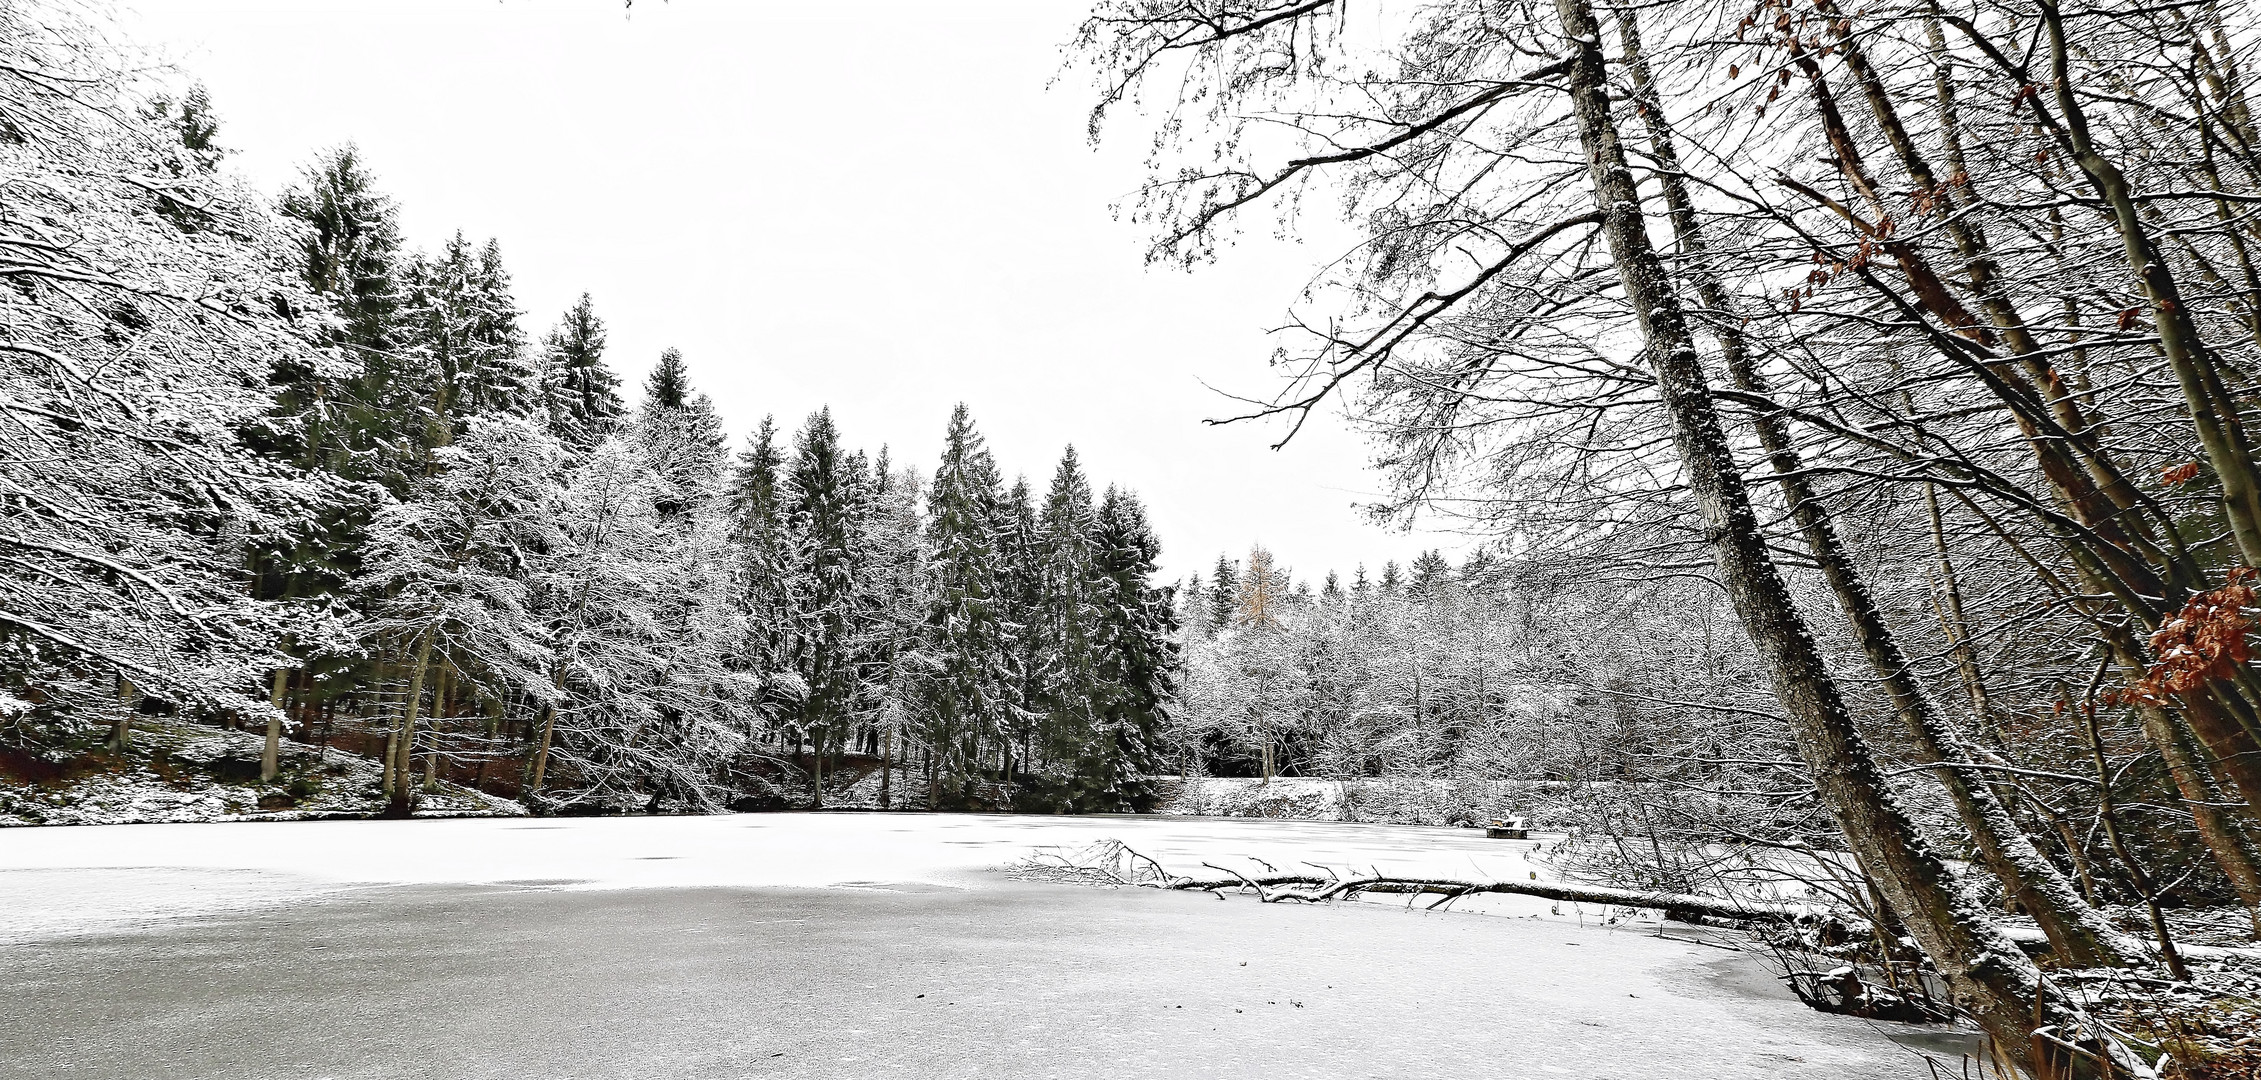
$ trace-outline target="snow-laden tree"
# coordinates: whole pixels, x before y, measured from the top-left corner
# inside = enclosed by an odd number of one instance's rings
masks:
[[[1082,787],[1093,793],[1084,804],[1091,810],[1142,811],[1152,808],[1155,793],[1148,779],[1162,770],[1165,734],[1174,719],[1179,654],[1172,596],[1152,584],[1161,548],[1139,500],[1132,492],[1110,485],[1099,503],[1093,530],[1094,649],[1097,656],[1096,737],[1099,753],[1087,755]]]
[[[366,617],[359,627],[366,648],[379,658],[379,671],[391,673],[385,783],[396,812],[407,812],[412,801],[410,772],[420,736],[427,752],[438,754],[437,732],[419,733],[426,692],[439,676],[474,680],[500,693],[547,698],[551,682],[550,645],[531,608],[528,577],[532,556],[551,545],[549,512],[562,456],[562,447],[531,419],[492,413],[469,417],[456,441],[434,450],[431,474],[418,481],[407,498],[384,508],[370,525],[364,569],[355,586]],[[437,763],[427,759],[426,774],[432,775]],[[434,706],[448,698],[435,691]]]
[[[484,413],[533,414],[539,410],[539,374],[528,352],[497,243],[491,240],[476,249],[459,230],[436,256],[412,259],[404,273],[405,288],[396,353],[410,374],[412,393],[431,427],[423,436],[426,446],[444,445],[469,416]]]
[[[1092,790],[1104,791],[1114,786],[1099,763],[1112,758],[1112,747],[1102,747],[1098,636],[1101,613],[1095,545],[1096,510],[1089,484],[1072,446],[1065,450],[1051,481],[1037,522],[1033,555],[1036,589],[1025,630],[1034,667],[1028,708],[1036,716],[1039,739],[1034,767],[1051,800],[1063,805],[1082,806]]]
[[[857,575],[859,618],[853,645],[858,669],[855,720],[868,742],[866,751],[880,756],[883,770],[879,799],[883,809],[894,803],[893,764],[916,725],[923,701],[911,661],[922,634],[927,607],[920,478],[914,470],[895,468],[884,446],[875,464],[860,521],[861,572]]]
[[[619,379],[605,364],[606,331],[603,321],[596,315],[590,295],[584,292],[542,341],[537,380],[542,413],[547,416],[551,432],[571,445],[587,448],[606,437],[627,412],[618,392]]]
[[[651,806],[671,802],[693,809],[718,810],[732,797],[731,771],[755,733],[760,678],[724,664],[724,653],[744,632],[725,595],[686,602],[680,589],[720,583],[727,556],[718,521],[687,531],[663,515],[657,501],[670,488],[648,465],[646,450],[626,433],[606,438],[569,469],[551,507],[555,536],[533,565],[534,602],[551,650],[526,786],[544,805]],[[713,567],[702,583],[701,565]]]
[[[1012,670],[1008,653],[1010,639],[999,582],[998,529],[1001,487],[995,464],[965,405],[953,408],[943,451],[927,496],[927,610],[919,656],[919,676],[926,690],[922,732],[928,745],[929,808],[939,805],[947,788],[954,799],[963,795],[980,765],[983,746],[994,746],[1009,720]]]
[[[0,251],[0,538],[0,646],[11,724],[61,721],[90,700],[151,694],[203,714],[263,715],[281,633],[323,636],[311,618],[249,597],[246,570],[254,547],[286,544],[317,512],[324,490],[285,466],[249,454],[237,433],[260,422],[270,405],[266,380],[277,368],[329,369],[308,341],[315,327],[292,319],[320,310],[289,273],[294,237],[238,185],[215,171],[176,111],[154,117],[140,109],[106,31],[62,10],[5,4],[0,11]],[[128,731],[117,713],[115,738]]]
[[[861,458],[843,449],[828,409],[812,413],[797,436],[780,494],[792,621],[786,631],[787,658],[804,689],[793,723],[797,737],[806,737],[813,751],[816,804],[820,807],[825,757],[847,741],[855,716],[862,674],[857,638],[866,618],[867,593],[858,586],[866,570],[865,522],[867,476]]]
[[[634,420],[639,444],[646,448],[648,465],[668,484],[660,503],[664,515],[688,523],[707,511],[718,496],[720,479],[727,457],[728,439],[710,397],[691,388],[688,367],[678,349],[666,349],[645,381],[644,396]]]

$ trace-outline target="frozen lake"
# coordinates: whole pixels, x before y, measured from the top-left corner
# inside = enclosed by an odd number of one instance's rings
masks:
[[[1865,1024],[1805,1011],[1745,957],[1523,899],[1493,915],[1409,910],[1387,901],[1314,907],[1017,881],[994,870],[1037,849],[1115,837],[1181,871],[1239,856],[1463,876],[1527,875],[1526,846],[1463,830],[1322,823],[1170,818],[779,814],[681,818],[507,819],[158,825],[0,830],[0,1077],[514,1077],[572,1078],[1261,1076],[1890,1077],[1923,1075],[1921,1062]]]

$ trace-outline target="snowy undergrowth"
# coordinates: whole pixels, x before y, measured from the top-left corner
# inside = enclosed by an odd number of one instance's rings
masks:
[[[1162,778],[1159,813],[1170,815],[1261,818],[1413,825],[1481,825],[1498,818],[1521,817],[1542,828],[1570,824],[1570,818],[1561,811],[1564,785],[1459,779],[1389,778],[1342,780],[1296,777],[1270,778]]]
[[[62,760],[28,758],[20,776],[0,776],[0,826],[212,822],[373,816],[384,810],[376,761],[284,742],[277,777],[272,783],[258,780],[263,739],[250,732],[181,725],[138,729],[133,747],[122,755],[103,750]],[[518,816],[527,813],[519,803],[444,783],[419,803],[418,816]]]

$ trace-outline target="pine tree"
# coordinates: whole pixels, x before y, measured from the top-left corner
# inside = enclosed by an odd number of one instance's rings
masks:
[[[1106,787],[1106,765],[1113,748],[1101,745],[1098,720],[1097,575],[1094,547],[1095,513],[1090,489],[1072,445],[1065,451],[1050,486],[1039,523],[1037,540],[1038,592],[1033,644],[1037,675],[1032,706],[1039,712],[1050,796],[1059,806],[1082,807]]]
[[[954,800],[964,798],[983,746],[1003,731],[1010,673],[1007,633],[998,586],[996,525],[1002,500],[997,470],[963,403],[953,410],[942,455],[928,496],[929,604],[925,625],[926,732],[930,757],[929,807],[939,807],[946,787]]]
[[[601,439],[623,416],[626,409],[618,393],[619,379],[603,362],[607,330],[594,312],[591,297],[584,292],[543,341],[540,382],[541,396],[552,433],[572,445],[588,448]]]
[[[1044,556],[1038,510],[1026,476],[1019,476],[998,507],[998,590],[1007,639],[1006,650],[1010,672],[1006,684],[1003,739],[1005,753],[1017,758],[1024,773],[1032,766],[1041,740],[1044,715]],[[1001,771],[1011,778],[1010,763]]]
[[[809,417],[798,437],[782,491],[793,617],[788,650],[805,689],[796,720],[813,745],[815,756],[815,805],[821,807],[824,758],[847,736],[859,687],[854,638],[860,622],[857,588],[861,557],[862,464],[843,452],[828,409]]]
[[[1147,778],[1160,771],[1179,661],[1171,596],[1151,586],[1161,548],[1135,495],[1110,485],[1097,510],[1093,538],[1096,675],[1096,740],[1105,753],[1092,763],[1097,774],[1082,783],[1091,794],[1083,808],[1096,811],[1143,812],[1151,809],[1157,793]]]
[[[692,392],[687,366],[679,349],[671,347],[663,351],[658,361],[647,376],[644,386],[644,401],[647,408],[686,408],[690,403]]]
[[[775,714],[798,708],[806,690],[796,672],[790,672],[788,645],[795,612],[787,576],[791,571],[780,488],[784,466],[772,418],[765,416],[740,456],[731,481],[732,546],[737,566],[733,588],[737,609],[745,620],[745,629],[735,654],[735,666],[762,679],[764,712]]]
[[[915,724],[922,705],[913,671],[913,660],[926,613],[918,476],[910,470],[895,470],[884,446],[875,466],[861,518],[863,562],[857,583],[863,620],[856,633],[856,652],[860,683],[856,708],[859,722],[871,740],[871,749],[883,759],[879,799],[883,810],[894,805],[893,762],[901,742]]]
[[[1437,550],[1433,549],[1418,555],[1411,565],[1409,589],[1414,597],[1424,600],[1434,598],[1452,581],[1453,570],[1449,562]]]
[[[1213,631],[1219,631],[1234,625],[1239,604],[1239,569],[1237,564],[1220,554],[1212,575],[1209,599],[1209,624]]]
[[[280,204],[282,213],[304,224],[301,271],[310,289],[333,304],[340,322],[333,339],[349,350],[364,354],[381,353],[389,348],[402,295],[399,280],[402,246],[394,203],[379,191],[357,148],[351,143],[322,155],[304,172],[299,185],[286,192]]]
[[[636,418],[640,441],[645,448],[652,468],[667,484],[659,504],[663,516],[687,522],[709,509],[716,496],[728,444],[718,413],[707,395],[693,391],[681,352],[672,348],[665,351],[645,382],[645,396]]]
[[[403,306],[400,351],[413,365],[410,377],[424,399],[421,411],[429,426],[422,436],[425,447],[447,445],[469,416],[488,414],[530,415],[535,401],[537,376],[528,357],[498,246],[492,240],[475,249],[460,231],[451,238],[437,258],[414,260],[407,271],[407,300]]]

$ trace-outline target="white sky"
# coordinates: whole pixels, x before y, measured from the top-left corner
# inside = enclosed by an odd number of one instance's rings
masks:
[[[1267,218],[1215,265],[1191,273],[1142,267],[1142,234],[1109,211],[1137,183],[1146,127],[1126,114],[1098,153],[1083,139],[1089,82],[1074,72],[1048,91],[1082,0],[869,0],[851,5],[760,0],[643,0],[625,13],[619,0],[130,0],[129,27],[211,90],[235,169],[277,192],[317,150],[353,140],[401,208],[410,243],[432,249],[455,230],[499,238],[531,336],[540,336],[584,289],[611,330],[611,361],[632,395],[662,347],[678,346],[739,437],[769,412],[789,431],[826,403],[849,442],[930,468],[952,403],[967,401],[1007,476],[1026,472],[1041,493],[1064,443],[1075,443],[1095,484],[1124,483],[1142,494],[1164,543],[1164,575],[1183,576],[1260,541],[1302,577],[1456,544],[1454,537],[1393,534],[1362,522],[1350,507],[1379,486],[1361,442],[1330,417],[1275,454],[1272,429],[1200,424],[1235,409],[1203,384],[1268,397],[1268,335],[1325,251],[1272,239]]]

